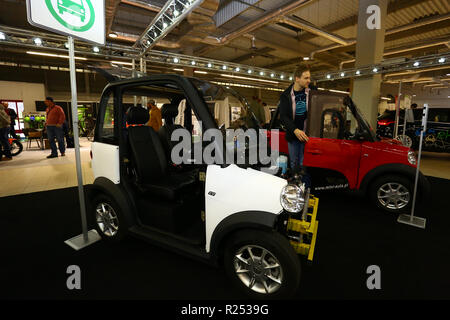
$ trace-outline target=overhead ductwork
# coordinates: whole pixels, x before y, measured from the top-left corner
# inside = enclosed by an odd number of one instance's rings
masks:
[[[386,36],[398,33],[420,27],[427,25],[445,21],[450,19],[450,14],[443,15],[435,16],[428,18],[424,19],[408,24],[401,26],[396,27],[386,30],[385,35]],[[316,54],[340,48],[344,46],[350,46],[356,44],[356,39],[354,38],[352,39],[347,39],[348,43],[344,45],[342,44],[336,44],[321,48],[314,51],[310,54],[310,59],[313,59]],[[349,63],[354,61],[347,60],[342,63]],[[417,50],[416,48],[411,50],[407,50],[402,52]],[[440,43],[435,45],[442,45]],[[387,53],[390,54],[396,54],[394,53]],[[400,52],[395,52],[398,53]]]
[[[277,22],[286,24],[306,31],[334,42],[344,46],[350,45],[351,41],[340,36],[326,31],[317,27],[306,21],[302,19],[295,17],[287,17],[283,16],[276,19]]]

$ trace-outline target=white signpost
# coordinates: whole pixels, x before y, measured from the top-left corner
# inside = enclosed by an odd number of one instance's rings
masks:
[[[83,40],[102,45],[105,45],[105,17],[104,0],[27,0],[27,14],[29,23],[34,26],[45,29],[68,36],[70,73],[72,102],[72,123],[73,127],[79,195],[82,224],[82,234],[64,242],[76,250],[78,250],[101,239],[95,230],[87,231],[86,211],[83,184],[79,140],[77,100],[76,69],[75,65],[74,42],[74,37]]]

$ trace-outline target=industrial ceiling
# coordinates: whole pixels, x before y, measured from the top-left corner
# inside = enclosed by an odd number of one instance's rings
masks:
[[[243,65],[259,69],[275,70],[280,74],[292,72],[295,66],[307,60],[315,73],[338,72],[342,69],[354,67],[357,30],[358,0],[211,0],[204,0],[183,19],[165,36],[152,44],[151,51],[177,55],[184,55]],[[450,53],[450,2],[446,0],[389,0],[386,27],[384,59],[389,60],[400,57],[406,59]],[[168,2],[163,0],[105,0],[106,16],[105,22],[107,44],[101,51],[116,46],[120,48],[139,48],[139,44],[148,28]],[[0,17],[0,26],[35,32],[43,32],[29,25],[26,18],[25,0],[0,0],[0,5],[3,13]],[[395,74],[384,74],[384,81],[389,82],[428,79],[446,80],[450,67],[447,60],[442,67],[435,67],[428,70],[417,70],[413,73]],[[0,45],[1,59],[18,61],[25,50],[11,46],[6,47]],[[173,65],[158,66],[161,72],[173,71]],[[5,52],[14,50],[15,58]],[[78,61],[80,65],[86,62]]]

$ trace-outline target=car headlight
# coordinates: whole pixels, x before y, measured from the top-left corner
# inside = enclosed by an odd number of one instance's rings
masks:
[[[296,213],[300,212],[303,208],[305,203],[305,187],[303,183],[301,186],[299,186],[293,184],[289,184],[282,188],[280,197],[280,201],[283,208],[287,211],[292,213]]]
[[[418,164],[417,163],[416,157],[414,151],[410,150],[408,153],[408,160],[410,164],[414,165]]]

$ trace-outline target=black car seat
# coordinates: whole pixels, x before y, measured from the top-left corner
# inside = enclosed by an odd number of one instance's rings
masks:
[[[174,146],[179,142],[176,141],[171,141],[171,137],[173,132],[177,129],[183,129],[182,126],[174,123],[176,118],[178,114],[178,106],[175,104],[164,104],[161,109],[162,118],[164,119],[164,125],[159,129],[158,134],[160,138],[167,157],[170,159],[172,150]]]
[[[193,187],[197,180],[194,172],[171,173],[168,169],[168,159],[162,145],[158,135],[151,127],[145,125],[149,119],[149,114],[147,110],[141,107],[132,107],[127,111],[128,135],[128,139],[130,147],[132,162],[136,176],[136,184],[139,190],[144,193],[148,193],[154,196],[162,198],[169,201],[178,200],[183,192]]]

